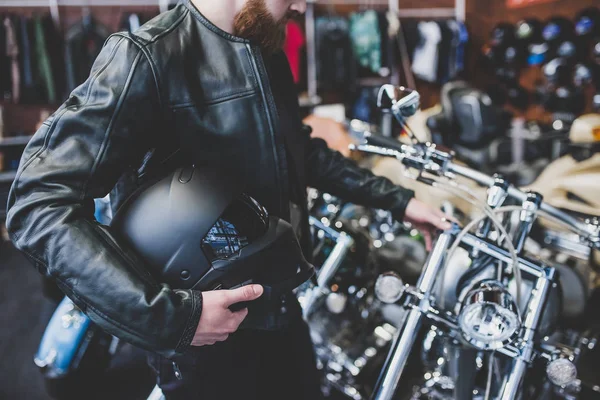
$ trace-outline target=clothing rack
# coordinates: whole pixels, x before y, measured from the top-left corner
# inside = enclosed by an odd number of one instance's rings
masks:
[[[0,0],[0,7],[16,7],[21,8],[25,7],[38,8],[42,8],[49,7],[51,16],[56,25],[60,25],[60,21],[59,6],[79,7],[106,6],[129,6],[133,7],[148,6],[158,6],[160,12],[164,12],[168,10],[169,5],[176,2],[178,0],[91,0],[28,0],[24,2],[20,0]]]
[[[166,2],[167,6],[176,1],[152,0],[28,0],[24,1],[20,0],[0,0],[0,7],[17,7],[21,8],[28,7],[41,7],[64,6],[80,7],[95,6],[158,6],[162,8]]]
[[[315,17],[314,9],[316,4],[329,5],[354,5],[377,6],[385,6],[391,11],[403,18],[455,18],[459,21],[464,22],[466,18],[466,0],[454,0],[454,7],[442,8],[400,8],[400,0],[307,0],[306,21],[305,27],[307,42],[307,79],[308,105],[318,105],[321,101],[318,95],[317,85],[316,48]],[[390,80],[392,84],[399,84],[399,75],[397,71],[392,75]]]

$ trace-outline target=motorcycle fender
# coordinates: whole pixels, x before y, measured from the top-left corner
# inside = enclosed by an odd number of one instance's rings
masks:
[[[72,301],[65,297],[61,302],[55,311],[46,328],[34,359],[35,364],[43,370],[45,374],[49,374],[56,377],[65,375],[77,367],[81,354],[90,338],[92,325],[88,317],[84,314],[74,305]]]

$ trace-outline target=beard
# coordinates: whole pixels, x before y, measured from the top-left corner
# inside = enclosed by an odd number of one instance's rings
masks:
[[[254,43],[258,44],[263,50],[269,53],[273,53],[283,48],[286,36],[286,24],[292,15],[287,14],[278,22],[268,10],[264,0],[248,0],[243,9],[235,16],[233,29],[236,36],[249,40]]]

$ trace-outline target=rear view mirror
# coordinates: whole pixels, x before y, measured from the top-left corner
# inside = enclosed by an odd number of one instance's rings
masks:
[[[400,86],[395,86],[390,84],[386,84],[381,87],[378,94],[377,105],[381,110],[390,112],[399,120],[412,116],[420,109],[420,95],[417,91]]]

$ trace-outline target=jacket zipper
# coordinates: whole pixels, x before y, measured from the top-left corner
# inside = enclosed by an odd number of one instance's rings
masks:
[[[279,201],[282,213],[286,210],[286,205],[284,204],[281,187],[282,181],[280,173],[280,160],[277,148],[275,126],[273,119],[273,115],[277,115],[277,111],[274,103],[274,99],[270,88],[268,75],[264,66],[263,58],[259,51],[255,51],[250,44],[246,45],[252,56],[250,58],[253,65],[252,65],[257,74],[257,79],[263,100],[267,107],[267,119],[271,136],[274,160],[277,166],[276,171]],[[183,376],[179,367],[175,361],[172,361],[173,370],[175,376],[178,380],[182,380]],[[263,84],[263,78],[266,83],[266,85]]]
[[[178,365],[175,361],[172,361],[173,368],[175,377],[179,380],[183,380],[183,376],[180,369]]]
[[[273,115],[277,115],[277,111],[274,102],[272,93],[270,88],[268,75],[264,66],[263,58],[259,51],[253,49],[252,45],[248,44],[246,45],[252,56],[250,58],[258,76],[258,82],[260,91],[268,110],[267,117],[273,146],[273,154],[277,167],[276,169],[278,192],[280,207],[281,212],[285,212],[287,206],[284,204],[281,185],[283,183],[280,173],[281,164],[277,150],[276,134],[275,129],[275,124],[273,120]],[[267,83],[266,88],[263,83],[263,79]]]

